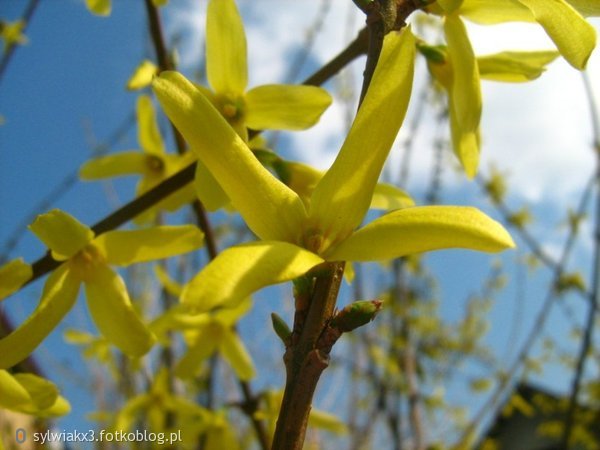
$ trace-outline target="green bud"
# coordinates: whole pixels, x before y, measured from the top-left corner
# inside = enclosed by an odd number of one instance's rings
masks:
[[[275,313],[271,313],[271,316],[273,328],[277,335],[282,341],[286,346],[288,340],[291,335],[291,331],[287,324],[280,316]]]
[[[379,300],[366,300],[352,303],[336,313],[331,322],[331,326],[336,328],[343,332],[348,332],[366,324],[373,320],[382,307],[383,302]]]

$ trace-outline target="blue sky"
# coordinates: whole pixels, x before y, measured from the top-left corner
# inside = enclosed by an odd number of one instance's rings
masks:
[[[154,57],[147,35],[143,2],[114,0],[113,14],[107,20],[90,15],[80,0],[42,1],[27,32],[30,43],[17,51],[0,84],[0,112],[6,123],[0,127],[0,247],[12,234],[18,224],[33,211],[35,205],[90,157],[94,148],[130,119],[137,94],[124,91],[125,83],[141,59]],[[543,77],[531,85],[484,85],[484,172],[492,162],[510,173],[511,205],[531,204],[538,218],[534,229],[551,252],[557,248],[564,233],[556,227],[566,208],[575,202],[593,166],[589,116],[579,75],[562,61],[557,61]],[[259,6],[241,1],[242,13],[247,21],[251,85],[285,80],[290,53],[297,52],[301,43],[296,34],[288,31],[296,20],[298,29],[305,30],[323,5],[316,1],[303,14],[293,2],[263,1]],[[428,257],[441,276],[442,312],[450,320],[458,318],[469,290],[468,281],[485,274],[493,258],[468,252],[445,252]],[[131,196],[133,184],[130,180],[110,185],[99,183],[77,183],[51,206],[66,210],[84,223],[93,224]],[[286,154],[327,168],[343,139],[344,107],[336,102],[317,128],[284,139]],[[507,325],[519,310],[524,318],[519,336],[521,341],[542,298],[545,275],[532,276],[525,287],[525,303],[519,304],[517,285],[510,284],[499,306],[495,307],[489,341],[499,352],[507,347]],[[196,61],[202,54],[202,25],[205,2],[173,0],[166,21],[169,30],[180,34],[179,58],[188,75],[198,68]],[[324,19],[326,31],[318,36],[304,72],[319,65],[337,53],[363,22],[359,15],[352,12],[350,2],[337,2],[335,12],[328,11]],[[495,28],[492,32],[474,27],[470,31],[478,37],[476,48],[480,54],[495,51],[504,45],[549,46],[544,34],[527,28],[514,33]],[[55,380],[65,379],[65,368],[77,367],[81,361],[72,358],[59,333],[55,333],[37,354]],[[479,189],[451,170],[444,172],[444,203],[476,203],[497,218],[495,210],[477,199]],[[418,199],[423,198],[431,157],[426,138],[419,140],[409,190]],[[87,426],[82,413],[90,410],[89,398],[73,381],[61,386],[74,405],[74,413],[61,424],[68,428]],[[41,285],[40,281],[1,304],[17,321],[35,306]],[[254,323],[268,329],[267,313],[272,309],[289,310],[277,303],[272,290],[261,296],[254,318],[245,325],[250,333]],[[45,248],[28,232],[9,257],[23,256],[30,263],[42,255]],[[21,0],[3,0],[0,4],[0,18],[17,19],[27,2]],[[135,125],[112,148],[113,152],[137,148]],[[574,260],[588,276],[589,236],[578,249]],[[562,371],[553,370],[543,378],[547,384],[562,390],[569,384]],[[560,336],[569,332],[563,314],[554,314],[549,329]],[[79,306],[68,316],[69,323],[88,323],[85,308]],[[590,63],[594,74],[600,74],[597,50]],[[434,125],[425,122],[422,132],[425,136],[434,134]],[[362,62],[353,66],[354,82],[359,81]],[[506,266],[519,256],[514,252],[502,257]],[[271,20],[260,7],[264,4],[278,20]],[[576,313],[582,311],[574,298]],[[257,355],[260,348],[250,348]]]

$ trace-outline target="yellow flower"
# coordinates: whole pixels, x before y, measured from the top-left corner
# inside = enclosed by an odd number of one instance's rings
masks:
[[[101,16],[109,16],[111,12],[112,6],[111,0],[86,0],[86,5],[89,10],[94,14]],[[168,0],[151,0],[155,7],[160,7],[166,5],[168,2]]]
[[[60,396],[57,388],[53,383],[38,376],[26,373],[11,374],[5,370],[0,370],[0,409],[6,409],[21,413],[33,415],[39,417],[55,417],[64,415],[70,413],[70,406],[67,400]]]
[[[171,154],[167,153],[156,120],[155,113],[150,97],[143,95],[137,100],[138,139],[142,152],[136,151],[129,151],[97,158],[87,162],[80,168],[80,177],[84,180],[95,180],[111,177],[131,175],[142,175],[137,187],[137,194],[141,195],[191,163],[196,157],[190,152],[183,155]],[[194,186],[190,183],[185,187],[169,196],[136,220],[138,223],[148,221],[154,218],[155,212],[160,209],[175,211],[183,205],[192,201],[194,197]]]
[[[32,277],[32,269],[30,265],[26,263],[20,258],[9,262],[0,267],[0,300],[1,300],[15,292]]]
[[[137,314],[131,302],[124,282],[120,276],[110,268],[110,264],[122,266],[173,256],[199,248],[202,244],[203,237],[201,232],[193,226],[167,226],[131,231],[111,231],[96,237],[92,230],[64,212],[55,210],[38,217],[29,229],[50,249],[54,259],[63,262],[48,278],[45,284],[40,302],[29,318],[10,334],[0,340],[0,369],[10,367],[27,357],[59,323],[75,303],[81,284],[85,287],[87,303],[92,319],[104,337],[129,356],[136,357],[144,355],[151,347],[155,339]]]
[[[242,21],[235,4],[234,0],[209,0],[206,25],[206,57],[207,77],[212,90],[200,88],[225,118],[243,138],[247,141],[247,128],[257,129],[274,129],[297,130],[304,129],[314,125],[331,102],[331,98],[326,91],[318,87],[270,84],[253,88],[247,91],[247,59],[246,38]]]
[[[228,362],[240,380],[249,380],[255,376],[255,368],[247,349],[234,328],[239,319],[249,310],[251,304],[248,298],[232,309],[221,309],[214,312],[191,316],[181,305],[175,306],[152,322],[150,327],[160,341],[168,342],[168,331],[182,331],[189,349],[175,367],[175,374],[181,378],[189,378],[195,375],[202,362],[217,352]],[[166,272],[157,266],[156,271],[158,278],[163,286],[171,295],[180,297],[183,287],[171,279]]]
[[[25,27],[25,22],[21,20],[16,20],[18,21],[10,22],[0,21],[0,37],[4,42],[3,52],[7,53],[8,49],[16,45],[22,45],[27,43],[28,41],[27,37],[23,34],[23,30]]]
[[[590,55],[596,45],[596,34],[592,25],[585,20],[584,16],[600,16],[600,3],[595,0],[439,0],[430,10],[447,15],[459,15],[476,23],[487,25],[513,21],[536,22],[542,26],[564,58],[574,67],[580,70],[584,69]]]
[[[583,69],[596,43],[595,29],[580,15],[600,15],[600,3],[588,0],[473,0],[439,0],[426,10],[444,16],[444,32],[447,48],[440,49],[436,58],[428,54],[428,65],[432,74],[448,93],[449,117],[453,149],[469,178],[475,177],[478,168],[480,148],[479,128],[482,108],[480,77],[504,81],[526,81],[539,76],[544,66],[555,58],[553,52],[510,52],[481,59],[476,59],[462,19],[462,17],[483,25],[514,21],[537,22],[542,26],[556,45],[560,53],[574,68]]]
[[[387,35],[371,85],[336,160],[315,187],[308,205],[294,191],[277,179],[259,163],[245,143],[218,114],[196,87],[179,74],[166,71],[153,82],[155,92],[164,110],[227,194],[250,228],[262,241],[229,248],[218,256],[185,287],[182,296],[183,303],[197,312],[206,311],[217,305],[234,304],[264,286],[293,279],[302,275],[323,261],[364,261],[383,260],[443,248],[466,248],[495,252],[515,245],[502,226],[474,208],[446,206],[410,207],[390,212],[355,231],[363,220],[370,205],[374,190],[387,156],[405,115],[411,92],[415,53],[415,40],[409,28],[400,32]]]

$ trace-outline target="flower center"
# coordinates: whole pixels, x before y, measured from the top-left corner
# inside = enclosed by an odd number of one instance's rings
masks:
[[[164,161],[159,157],[155,155],[148,155],[146,159],[146,164],[150,171],[156,174],[162,174],[164,170],[165,166]]]
[[[93,278],[96,271],[99,266],[106,264],[105,258],[101,251],[93,244],[89,244],[71,258],[70,263],[74,274],[83,281],[91,281]]]
[[[240,97],[235,97],[228,95],[218,95],[216,101],[217,99],[218,108],[221,113],[229,122],[233,122],[239,120],[243,116],[244,110],[244,100]]]

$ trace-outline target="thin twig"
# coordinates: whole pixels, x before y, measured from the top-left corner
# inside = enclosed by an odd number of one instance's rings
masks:
[[[482,406],[475,415],[461,436],[457,444],[451,448],[462,448],[469,442],[470,438],[491,409],[495,407],[509,385],[514,378],[516,373],[528,356],[536,340],[544,328],[551,311],[554,302],[557,297],[555,289],[556,284],[564,272],[564,268],[573,248],[578,235],[575,229],[571,229],[563,248],[558,263],[553,266],[553,274],[546,296],[527,337],[516,357],[515,360],[504,374],[494,392]],[[585,188],[578,206],[577,213],[582,214],[587,208],[593,189],[595,182],[595,176],[590,179]]]
[[[10,45],[6,50],[0,62],[0,83],[2,79],[10,61],[11,60],[18,45]],[[21,18],[24,24],[22,32],[24,32],[30,23],[34,13],[36,10],[40,0],[30,0],[30,1],[26,9]]]
[[[600,177],[600,122],[598,116],[598,106],[595,101],[591,84],[586,74],[584,72],[583,79],[589,103],[593,129],[597,168],[595,181],[596,187],[596,202],[594,240],[594,260],[591,277],[590,305],[581,346],[577,360],[575,373],[572,385],[562,438],[562,448],[567,449],[571,448],[570,442],[573,431],[578,400],[585,364],[592,345],[592,341],[598,308],[600,292]]]

